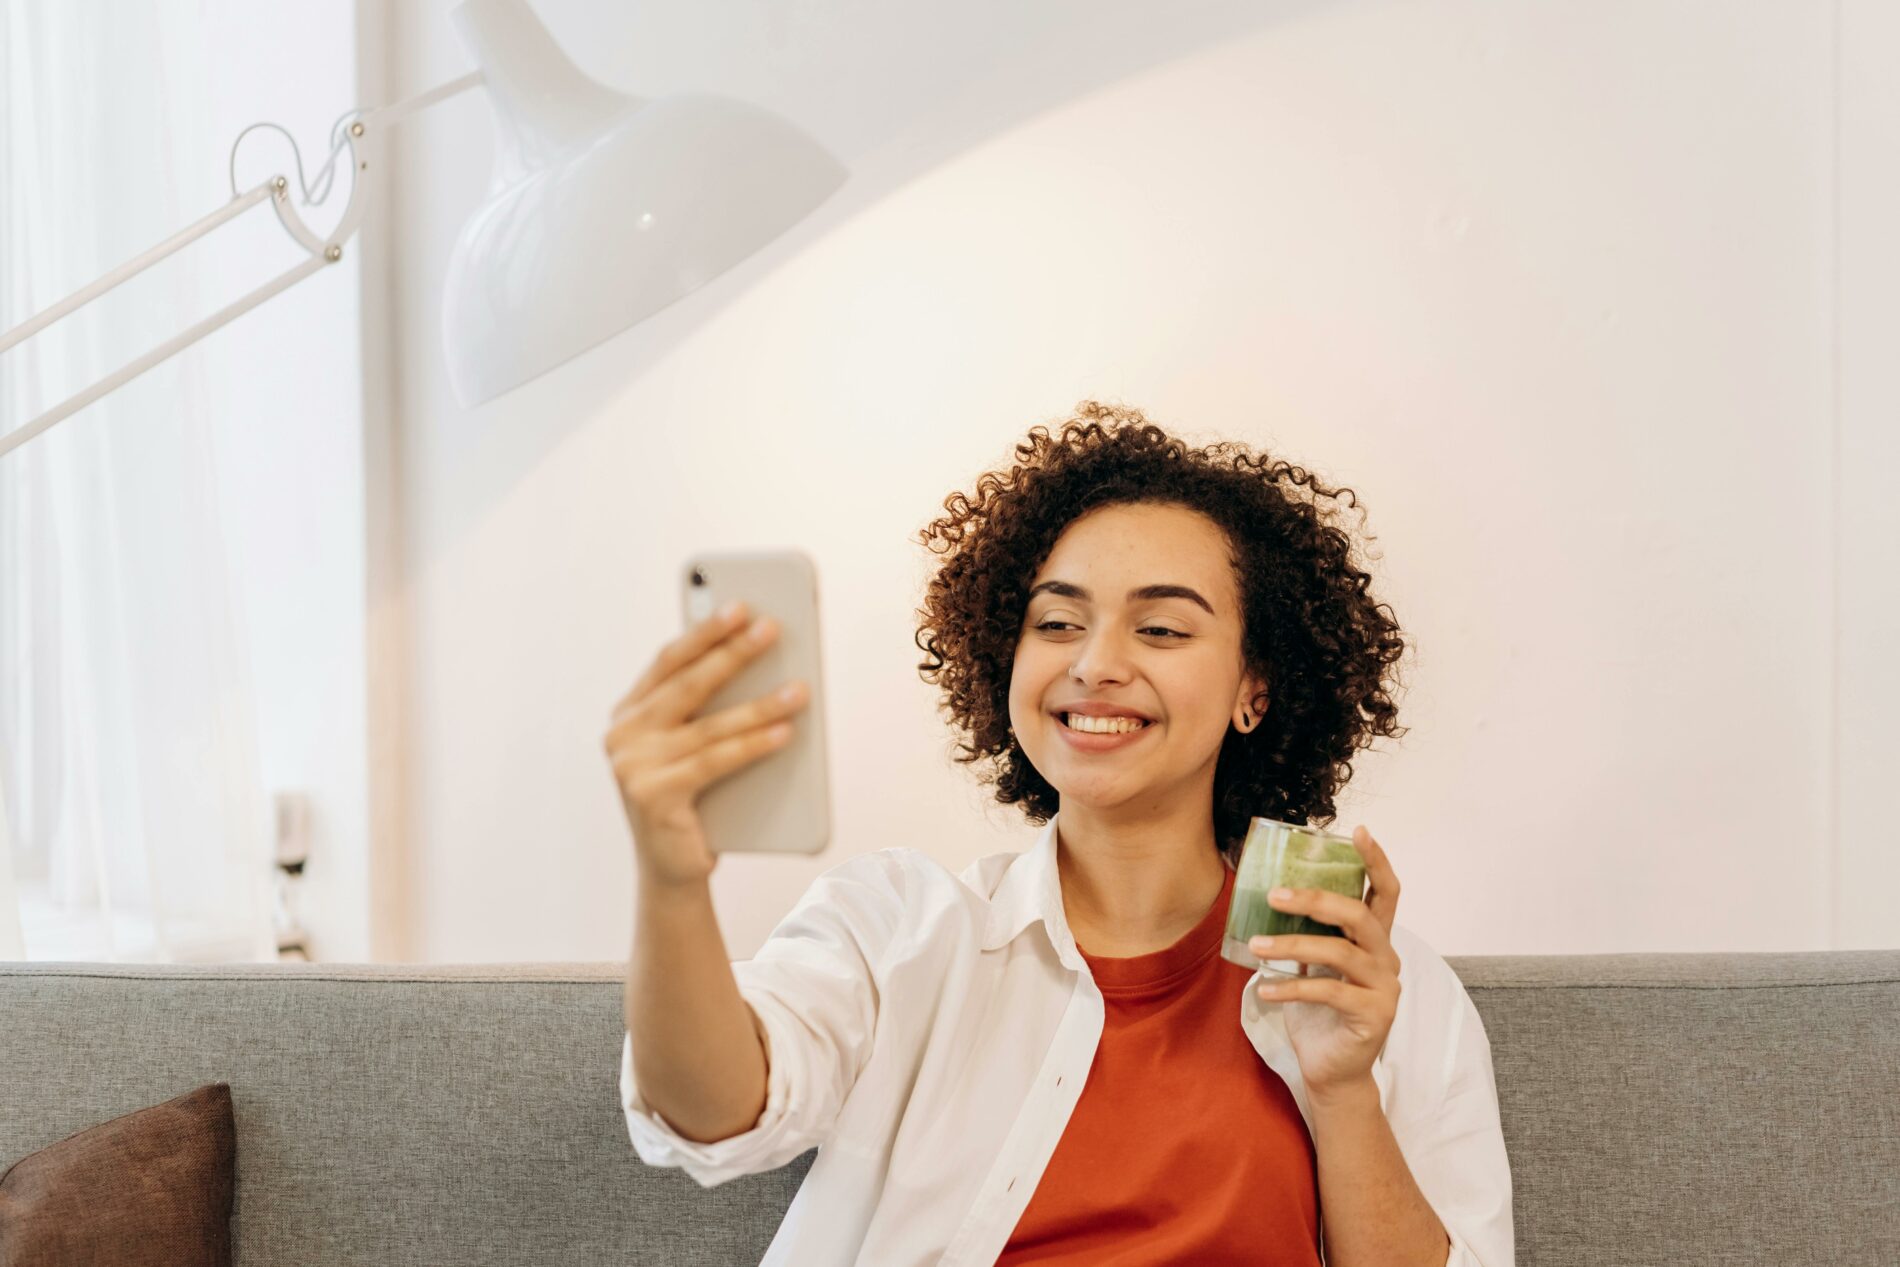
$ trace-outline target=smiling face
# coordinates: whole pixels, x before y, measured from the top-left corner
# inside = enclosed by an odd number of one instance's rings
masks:
[[[1248,711],[1258,724],[1265,684],[1242,664],[1243,617],[1230,548],[1223,530],[1199,512],[1169,503],[1114,504],[1092,510],[1067,526],[1034,576],[1014,656],[1009,692],[1010,725],[1030,762],[1058,790],[1064,810],[1078,804],[1093,812],[1136,803],[1144,814],[1191,796],[1212,807],[1214,767],[1227,732]],[[1138,733],[1122,738],[1073,735],[1061,716],[1067,704],[1101,700],[1153,720]]]

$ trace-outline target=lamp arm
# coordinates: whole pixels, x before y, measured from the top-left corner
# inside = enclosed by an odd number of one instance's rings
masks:
[[[310,257],[22,426],[0,436],[0,457],[328,264],[342,259],[342,245],[354,232],[365,211],[364,177],[374,158],[380,163],[383,140],[389,127],[411,113],[481,84],[484,72],[478,70],[412,98],[367,112],[349,111],[332,127],[332,152],[318,176],[324,189],[313,198],[303,175],[300,153],[296,164],[306,207],[327,197],[334,162],[347,149],[358,174],[353,181],[350,202],[327,238],[316,235],[290,205],[288,181],[281,173],[240,195],[235,188],[236,147],[250,130],[276,124],[254,124],[240,132],[231,152],[232,201],[0,336],[0,354],[268,198],[287,232],[310,252]]]

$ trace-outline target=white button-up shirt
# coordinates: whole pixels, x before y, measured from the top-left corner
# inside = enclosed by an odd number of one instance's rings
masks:
[[[1032,849],[981,857],[958,875],[916,848],[892,847],[851,858],[821,874],[751,959],[732,963],[740,993],[760,1017],[769,1053],[767,1099],[758,1123],[741,1134],[708,1144],[686,1139],[649,1108],[641,1095],[629,1036],[623,1044],[619,1091],[632,1143],[645,1164],[679,1167],[704,1187],[781,1167],[814,1146],[821,1146],[760,1267],[993,1267],[1017,1224],[1083,1090],[1104,1028],[1105,1002],[1070,932],[1062,901],[1053,817]],[[1447,1267],[1514,1267],[1511,1183],[1487,1035],[1462,983],[1438,954],[1401,924],[1392,929],[1402,988],[1395,1020],[1371,1074],[1405,1162],[1452,1242]],[[1257,997],[1258,973],[1236,1001],[1239,1022],[1263,1062],[1283,1079],[1311,1131],[1310,1102],[1277,1004]]]

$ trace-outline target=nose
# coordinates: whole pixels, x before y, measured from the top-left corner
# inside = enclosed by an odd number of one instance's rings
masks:
[[[1076,646],[1076,657],[1069,672],[1072,679],[1092,688],[1099,684],[1125,684],[1131,675],[1126,646],[1109,628],[1088,631]]]

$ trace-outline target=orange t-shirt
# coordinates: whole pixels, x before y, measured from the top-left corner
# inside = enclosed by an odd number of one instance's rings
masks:
[[[1105,999],[1104,1029],[1082,1095],[997,1266],[1122,1267],[1192,1263],[1199,1267],[1320,1267],[1316,1152],[1286,1083],[1262,1062],[1240,1025],[1240,1002],[1251,971],[1218,955],[1235,878],[1230,867],[1221,894],[1197,926],[1164,951],[1121,959],[1083,954]]]

